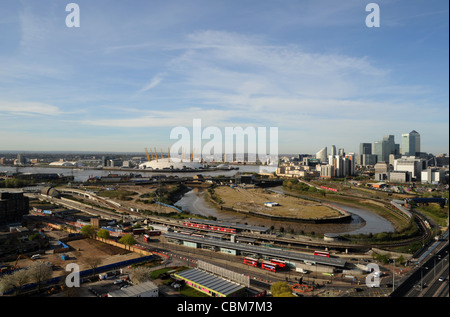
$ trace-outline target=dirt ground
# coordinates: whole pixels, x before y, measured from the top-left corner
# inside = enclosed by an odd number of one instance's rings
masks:
[[[100,263],[96,266],[100,266],[122,261],[128,260],[140,257],[140,255],[102,242],[90,239],[81,239],[68,242],[67,245],[71,246],[70,250],[64,253],[70,257],[66,260],[62,260],[61,254],[47,254],[43,252],[40,252],[41,257],[35,261],[49,262],[54,265],[53,277],[60,276],[66,274],[65,268],[68,263],[77,263],[82,271],[92,267],[89,263],[92,258],[98,258]],[[22,268],[30,266],[33,262],[30,258],[22,257],[17,262],[17,267]],[[8,263],[14,266],[15,262]]]
[[[127,209],[134,208],[132,209],[146,210],[153,211],[161,213],[169,213],[174,212],[174,209],[168,207],[153,203],[149,203],[151,200],[151,198],[142,198],[139,196],[146,194],[151,194],[155,192],[159,185],[118,185],[116,190],[123,190],[133,192],[137,194],[128,196],[131,200],[122,200],[115,198],[106,198],[119,203],[123,207]],[[102,190],[103,188],[99,186],[94,186],[90,189],[97,190]]]
[[[228,186],[215,187],[215,194],[222,199],[225,207],[231,207],[237,209],[257,212],[265,215],[307,219],[310,218],[322,218],[337,217],[342,214],[338,211],[322,204],[290,196],[269,192],[259,188],[244,189],[242,188],[232,188]],[[277,202],[280,206],[267,207],[263,204],[266,202]]]

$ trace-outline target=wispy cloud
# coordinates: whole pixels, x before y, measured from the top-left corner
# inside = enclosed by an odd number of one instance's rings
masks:
[[[153,77],[152,80],[139,91],[141,93],[149,90],[152,89],[158,85],[163,79],[160,75],[157,75]]]
[[[46,116],[56,116],[62,113],[61,112],[60,109],[56,106],[39,102],[9,102],[0,100],[0,113],[4,112],[5,113],[10,113],[18,115],[31,116],[29,115],[37,116],[35,115]]]

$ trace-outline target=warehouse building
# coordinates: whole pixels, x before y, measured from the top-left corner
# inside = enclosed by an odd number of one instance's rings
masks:
[[[245,290],[245,286],[239,284],[235,282],[230,281],[197,268],[193,268],[174,274],[176,278],[185,282],[189,286],[196,289],[201,292],[206,294],[212,297],[238,297],[242,295]]]

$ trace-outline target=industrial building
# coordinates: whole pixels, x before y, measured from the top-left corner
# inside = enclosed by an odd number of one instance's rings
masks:
[[[201,292],[207,294],[212,297],[239,297],[245,290],[245,286],[228,280],[199,269],[198,268],[194,268],[173,274],[177,279],[182,280],[189,286],[196,289]]]

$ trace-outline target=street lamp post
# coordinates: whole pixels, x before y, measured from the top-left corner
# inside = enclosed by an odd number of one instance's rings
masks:
[[[427,269],[428,271],[428,267],[422,267],[421,270],[421,292],[423,289],[423,269]]]

